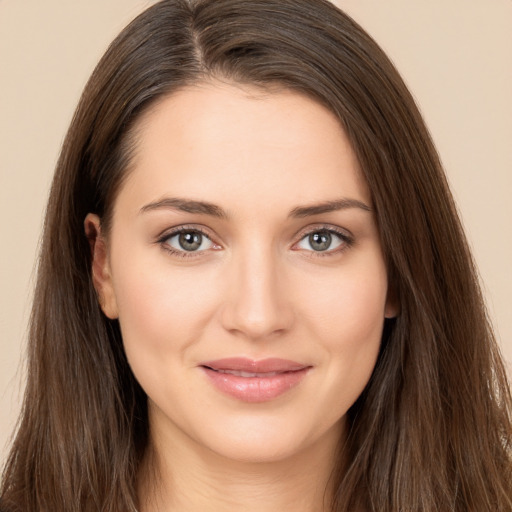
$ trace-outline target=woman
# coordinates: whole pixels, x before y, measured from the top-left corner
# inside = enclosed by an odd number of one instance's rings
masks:
[[[20,426],[4,474],[1,504],[6,511],[45,510],[266,510],[393,511],[403,510],[512,511],[511,400],[503,366],[489,327],[470,254],[434,148],[409,92],[382,51],[353,21],[327,2],[306,0],[166,0],[146,10],[114,41],[87,84],[62,150],[48,206],[30,334],[29,378]]]

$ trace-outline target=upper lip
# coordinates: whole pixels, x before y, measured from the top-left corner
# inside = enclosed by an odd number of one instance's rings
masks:
[[[243,357],[234,357],[216,360],[203,362],[199,365],[217,371],[227,370],[234,371],[238,371],[256,373],[281,373],[301,370],[310,367],[310,365],[306,365],[295,361],[277,358],[270,358],[259,360],[254,360]]]

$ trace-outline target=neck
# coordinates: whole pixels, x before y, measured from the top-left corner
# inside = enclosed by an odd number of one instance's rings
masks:
[[[297,512],[329,512],[332,495],[330,477],[335,465],[338,441],[342,432],[340,427],[300,452],[286,458],[269,462],[259,462],[228,459],[204,447],[200,447],[186,435],[169,437],[152,435],[152,443],[144,462],[139,481],[140,512],[187,512],[200,510],[204,512],[274,512],[286,510]]]

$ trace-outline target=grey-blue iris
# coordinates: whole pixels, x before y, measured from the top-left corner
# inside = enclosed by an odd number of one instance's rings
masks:
[[[326,232],[316,232],[309,235],[309,242],[312,248],[316,251],[323,251],[328,250],[331,244],[332,238],[330,233]]]
[[[180,247],[187,251],[194,251],[198,249],[201,245],[202,241],[202,235],[197,232],[184,232],[179,235],[179,243]]]

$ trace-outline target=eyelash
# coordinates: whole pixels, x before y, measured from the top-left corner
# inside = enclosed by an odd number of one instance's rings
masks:
[[[354,238],[345,231],[330,225],[317,225],[300,233],[299,241],[294,244],[294,247],[307,237],[315,233],[327,233],[331,235],[334,235],[341,240],[340,246],[334,249],[323,251],[305,251],[308,253],[308,257],[327,257],[340,254],[354,245]]]
[[[306,251],[309,257],[326,257],[341,253],[354,245],[354,238],[345,232],[330,225],[323,225],[321,226],[316,226],[301,233],[298,241],[293,244],[295,246],[313,233],[326,233],[334,235],[340,239],[341,243],[339,247],[333,250],[319,251]],[[196,257],[205,251],[183,251],[174,249],[168,244],[168,240],[173,237],[182,233],[198,233],[209,240],[215,245],[210,235],[203,229],[199,226],[180,226],[162,235],[157,239],[157,243],[166,251],[174,256],[185,258]]]
[[[184,225],[186,226],[181,226],[163,234],[157,239],[157,243],[162,247],[162,249],[175,256],[183,258],[197,257],[200,253],[205,251],[183,251],[177,250],[173,248],[167,243],[169,239],[177,235],[184,233],[200,233],[201,235],[214,243],[211,238],[211,237],[205,230],[198,226],[188,226]]]

